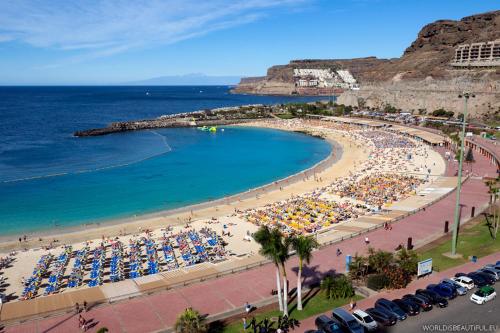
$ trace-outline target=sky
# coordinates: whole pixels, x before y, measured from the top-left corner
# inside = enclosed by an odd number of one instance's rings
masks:
[[[381,58],[399,57],[415,38],[423,26],[439,19],[455,19],[500,8],[499,0],[150,0],[146,1],[126,0],[1,0],[0,5],[0,85],[98,85],[115,84],[167,75],[182,75],[192,73],[214,75],[263,76],[269,66],[285,64],[294,59],[314,58],[319,59],[375,56]]]

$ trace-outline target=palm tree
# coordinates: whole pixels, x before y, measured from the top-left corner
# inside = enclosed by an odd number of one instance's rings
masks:
[[[281,268],[282,268],[283,280],[283,315],[288,317],[288,283],[286,269],[285,264],[291,255],[289,254],[290,250],[291,242],[290,238],[284,238],[282,232],[276,229],[280,235],[276,235],[275,239],[276,243],[276,247],[278,250]]]
[[[328,299],[332,298],[333,292],[335,285],[335,283],[333,277],[329,275],[327,275],[321,282],[320,287],[321,291],[322,289],[325,295]]]
[[[368,270],[368,258],[363,256],[356,253],[352,259],[352,261],[349,265],[349,275],[351,279],[355,280],[366,275]]]
[[[207,327],[202,317],[199,312],[191,308],[187,308],[177,319],[175,325],[175,329],[177,333],[203,333],[207,331]]]
[[[275,264],[276,272],[277,294],[280,311],[283,311],[283,302],[282,298],[280,267],[281,262],[279,246],[277,249],[277,245],[282,241],[279,234],[281,234],[278,229],[271,230],[268,226],[261,226],[259,230],[253,236],[256,242],[260,244],[261,248],[259,251],[260,254],[266,257],[271,260]]]
[[[378,273],[382,273],[384,269],[390,266],[390,265],[393,261],[393,253],[381,250],[374,250],[371,246],[368,250],[369,255],[368,256],[368,260],[370,268],[375,270]]]
[[[497,213],[497,200],[500,193],[500,189],[497,186],[500,179],[500,178],[496,178],[498,179],[486,181],[486,183],[489,188],[490,200],[490,208],[491,214],[493,218],[493,224],[494,228],[493,237],[495,240],[498,230],[499,223],[498,219],[500,218]]]
[[[298,298],[297,307],[298,310],[302,310],[302,273],[304,261],[307,264],[309,264],[312,257],[312,252],[314,249],[319,247],[319,243],[317,241],[313,236],[308,236],[300,235],[291,239],[292,248],[295,250],[297,255],[299,259],[299,267],[297,281],[297,300]]]

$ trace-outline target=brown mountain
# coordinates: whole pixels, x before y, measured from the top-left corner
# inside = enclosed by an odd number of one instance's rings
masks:
[[[254,78],[243,78],[234,91],[239,92],[261,94],[290,94],[294,92],[293,68],[347,68],[361,84],[361,91],[347,91],[339,96],[339,101],[351,105],[356,105],[362,101],[366,106],[382,106],[387,103],[406,110],[426,109],[428,112],[441,107],[455,111],[461,110],[462,102],[457,99],[457,91],[470,90],[476,92],[476,97],[471,103],[472,112],[487,114],[500,109],[500,68],[486,68],[456,69],[450,65],[455,53],[455,48],[461,44],[492,41],[500,39],[500,10],[466,17],[458,21],[450,20],[440,20],[424,26],[413,43],[406,49],[401,57],[393,59],[379,59],[372,57],[353,59],[309,60],[295,60],[286,65],[274,66],[269,69],[266,76]]]

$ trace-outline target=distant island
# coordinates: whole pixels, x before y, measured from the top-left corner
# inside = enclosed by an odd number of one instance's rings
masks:
[[[181,75],[167,76],[163,76],[137,81],[127,82],[123,85],[160,86],[178,86],[180,85],[193,86],[226,85],[236,85],[241,80],[241,76],[211,76],[200,73],[190,73],[192,74]]]

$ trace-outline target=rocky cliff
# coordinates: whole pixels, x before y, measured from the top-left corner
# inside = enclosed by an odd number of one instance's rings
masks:
[[[348,69],[361,84],[360,91],[346,91],[339,96],[339,103],[354,105],[361,104],[372,107],[378,107],[390,104],[398,108],[409,110],[425,109],[429,111],[442,107],[454,111],[461,111],[462,103],[457,97],[457,91],[470,90],[476,94],[476,98],[470,101],[471,113],[488,114],[500,109],[500,68],[456,69],[450,66],[456,46],[466,43],[483,42],[500,39],[500,10],[466,17],[458,21],[450,20],[440,20],[423,27],[416,39],[404,52],[400,58],[390,59],[379,59],[371,57],[357,59],[292,61],[287,65],[271,67],[265,77],[243,79],[233,91],[241,93],[268,94],[292,94],[295,90],[292,74],[294,68],[308,68],[320,68],[328,66]]]

